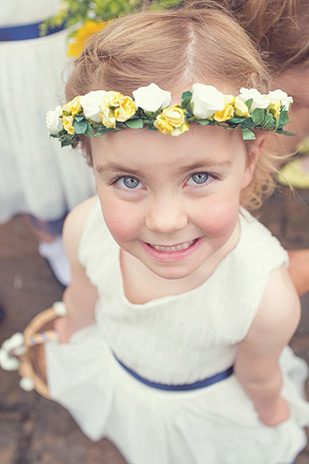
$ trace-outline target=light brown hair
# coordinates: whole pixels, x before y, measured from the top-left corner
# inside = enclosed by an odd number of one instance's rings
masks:
[[[136,88],[155,82],[158,86],[166,90],[188,90],[194,82],[216,85],[222,91],[227,88],[236,92],[242,87],[254,87],[263,92],[267,90],[269,78],[259,54],[242,28],[230,17],[214,6],[214,1],[204,2],[204,8],[200,10],[189,8],[170,10],[143,12],[117,19],[90,40],[75,65],[66,87],[66,95],[68,100],[93,90],[114,90],[130,96]],[[243,193],[242,204],[249,208],[260,206],[262,194],[273,189],[272,174],[276,160],[266,153],[259,158],[253,180]],[[91,165],[91,156],[89,139],[85,138],[82,142],[87,153]]]
[[[309,65],[309,0],[217,0],[217,5],[226,7],[229,11],[240,23],[246,30],[259,47],[261,51],[267,53],[266,58],[272,72],[279,73],[293,66],[298,66]],[[187,3],[193,3],[197,6],[202,7],[203,1],[192,1]]]

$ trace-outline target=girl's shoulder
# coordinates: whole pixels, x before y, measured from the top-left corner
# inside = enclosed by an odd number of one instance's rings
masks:
[[[242,209],[240,217],[241,228],[240,249],[240,255],[254,268],[259,269],[261,268],[265,270],[269,266],[271,270],[281,266],[282,265],[288,265],[288,255],[286,251],[282,246],[280,242],[272,233],[269,229],[262,224],[259,220],[255,218],[246,210]]]
[[[86,223],[90,213],[98,201],[96,195],[90,198],[79,204],[70,211],[67,216],[64,223],[63,234],[63,241],[66,253],[70,262],[75,262],[78,260],[79,250],[80,243],[84,233]]]
[[[79,204],[70,211],[67,216],[65,220],[63,232],[64,240],[75,240],[79,241],[83,233],[86,222],[89,215],[98,201],[96,195]]]
[[[87,276],[93,285],[99,288],[102,282],[109,279],[113,269],[117,268],[117,245],[110,233],[105,222],[98,197],[95,196],[80,204],[70,212],[65,225],[65,230],[70,241],[69,246],[73,253],[73,256],[68,256],[71,263],[75,260],[76,268],[83,268]],[[64,242],[66,241],[64,236]]]

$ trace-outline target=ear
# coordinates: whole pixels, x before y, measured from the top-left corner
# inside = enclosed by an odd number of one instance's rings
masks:
[[[248,153],[247,164],[243,179],[242,185],[242,189],[248,186],[252,179],[257,161],[263,148],[268,135],[267,131],[263,130],[258,132],[255,140],[251,142],[250,146],[248,148]]]

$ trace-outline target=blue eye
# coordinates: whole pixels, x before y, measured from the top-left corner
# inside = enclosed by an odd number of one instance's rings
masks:
[[[139,186],[140,182],[139,180],[133,177],[129,176],[124,176],[119,179],[118,179],[117,183],[122,187],[130,189],[134,189]]]
[[[202,172],[201,173],[197,173],[192,175],[189,180],[188,183],[189,184],[193,184],[191,183],[198,184],[203,184],[207,182],[210,176],[206,173]],[[194,182],[189,182],[192,180]]]

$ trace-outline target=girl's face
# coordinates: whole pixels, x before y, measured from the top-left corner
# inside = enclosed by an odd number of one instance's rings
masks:
[[[178,137],[174,137],[149,130],[126,130],[91,139],[91,144],[97,190],[106,223],[113,237],[122,249],[139,259],[145,266],[157,275],[167,279],[177,279],[191,276],[200,269],[207,268],[208,259],[221,250],[235,232],[238,219],[241,190],[248,185],[252,177],[254,153],[249,164],[245,146],[238,131],[230,131],[217,127],[204,127],[191,124],[190,131]]]
[[[289,137],[275,134],[275,136],[269,138],[269,145],[271,149],[283,154],[290,154],[296,151],[297,144],[304,138],[309,135],[309,67],[297,68],[284,72],[273,84],[274,89],[278,88],[288,93],[288,95],[292,96],[294,101],[291,107],[289,118],[291,122],[284,128],[296,135]]]

